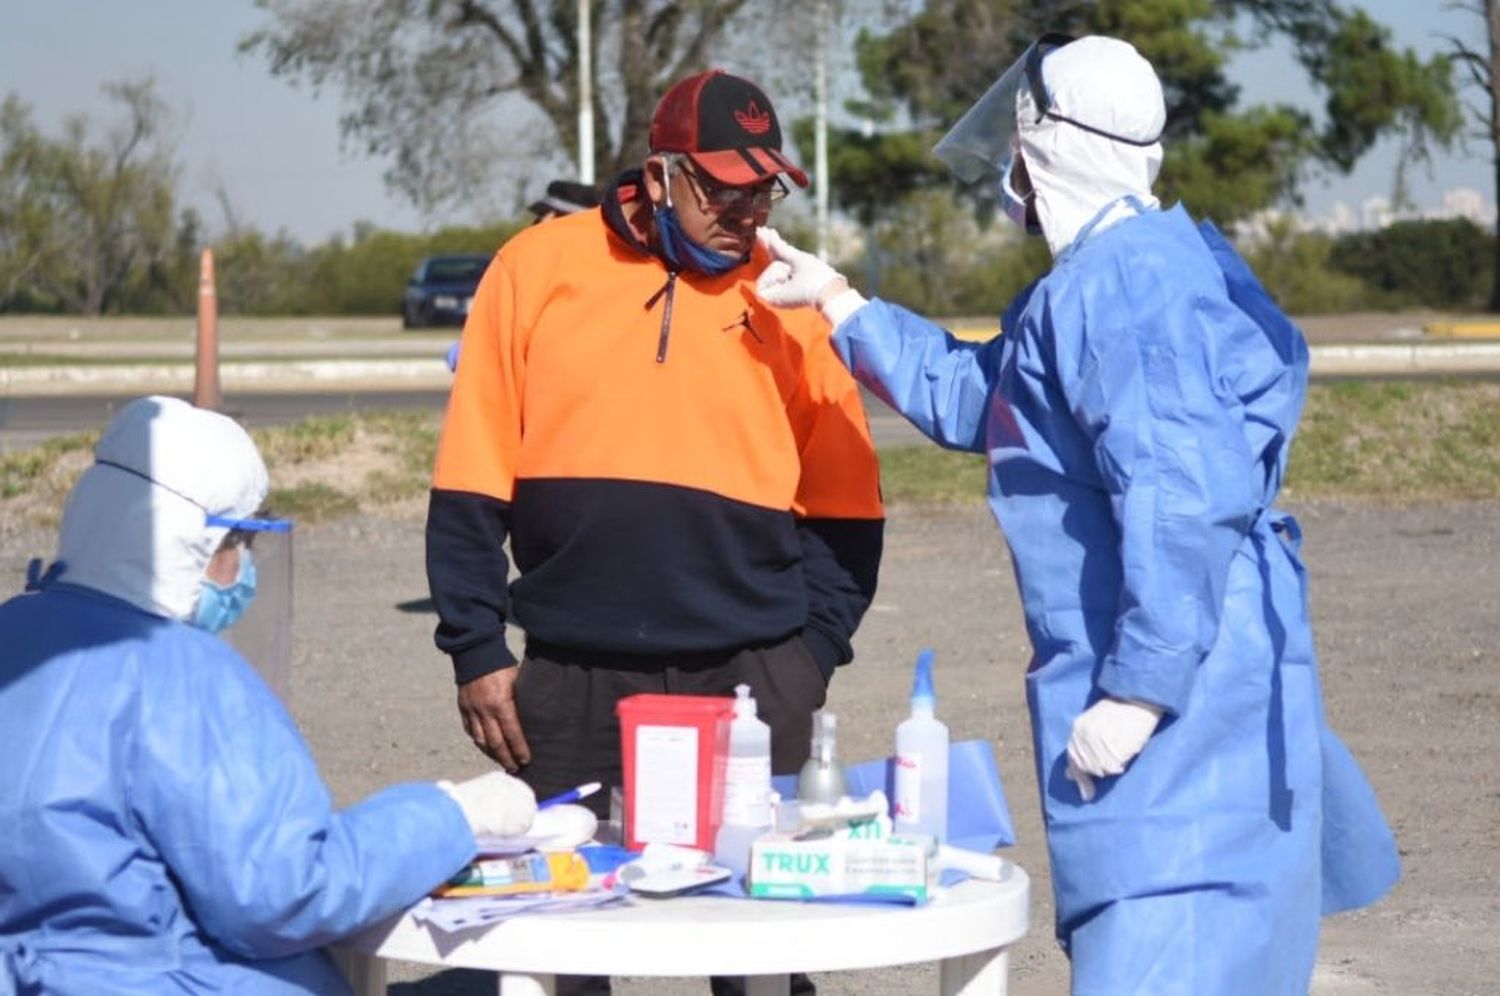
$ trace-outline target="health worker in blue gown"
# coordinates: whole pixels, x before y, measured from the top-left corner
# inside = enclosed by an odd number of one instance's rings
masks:
[[[63,513],[57,561],[44,573],[33,570],[29,590],[0,605],[0,828],[0,993],[57,996],[187,993],[321,994],[349,992],[343,978],[320,947],[404,908],[463,867],[476,852],[475,833],[519,833],[530,826],[536,805],[527,786],[497,771],[460,783],[395,785],[345,809],[336,809],[291,718],[251,666],[214,632],[235,622],[257,587],[251,540],[266,521],[254,517],[267,491],[267,471],[250,437],[233,420],[169,397],[141,398],[122,409],[103,434]]]
[[[1272,996],[1306,993],[1315,962],[1320,915],[1374,902],[1399,878],[1395,845],[1368,783],[1324,720],[1296,521],[1274,505],[1305,394],[1308,356],[1304,340],[1217,231],[1152,197],[1166,116],[1161,85],[1151,65],[1123,40],[1044,35],[965,116],[935,149],[966,182],[990,181],[1009,218],[1050,245],[1054,267],[1017,297],[1002,318],[1003,335],[982,344],[960,341],[923,318],[880,300],[866,301],[827,265],[766,232],[777,258],[760,277],[759,294],[773,306],[819,305],[836,327],[833,345],[858,379],[942,446],[987,455],[989,501],[1010,546],[1033,652],[1026,680],[1061,942],[1072,961],[1072,993],[1170,996]]]

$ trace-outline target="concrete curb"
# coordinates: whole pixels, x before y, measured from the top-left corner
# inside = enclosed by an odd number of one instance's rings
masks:
[[[453,376],[442,358],[423,359],[379,359],[256,361],[227,361],[220,364],[221,388],[227,392],[313,392],[345,387],[421,390],[446,389]],[[196,374],[192,362],[181,363],[57,366],[0,368],[0,392],[11,395],[48,395],[173,392],[191,392]]]
[[[313,392],[341,388],[404,390],[444,390],[451,382],[451,373],[442,359],[393,358],[389,359],[226,361],[220,365],[221,387],[228,392]],[[1472,343],[1332,344],[1310,346],[1312,376],[1372,376],[1500,373],[1500,341]],[[172,392],[191,392],[195,374],[192,362],[143,364],[54,366],[0,368],[0,394],[22,396],[47,395]]]
[[[1460,343],[1438,343],[1368,344],[1329,344],[1310,347],[1310,369],[1313,376],[1420,374],[1468,374],[1500,371],[1500,342]]]

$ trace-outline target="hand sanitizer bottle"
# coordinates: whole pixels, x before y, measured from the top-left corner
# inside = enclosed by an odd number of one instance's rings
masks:
[[[714,855],[716,863],[743,875],[748,870],[751,842],[770,830],[773,822],[770,741],[769,725],[757,718],[757,707],[747,684],[738,684],[729,732],[729,749],[725,774],[722,820],[715,841]]]
[[[836,804],[840,798],[849,793],[842,769],[836,761],[836,716],[824,710],[814,713],[810,757],[799,773],[797,791],[798,802]]]
[[[931,834],[939,844],[947,838],[949,732],[945,724],[935,718],[935,697],[932,678],[933,650],[927,649],[919,654],[910,701],[912,715],[897,727],[894,785],[894,832],[914,832]]]

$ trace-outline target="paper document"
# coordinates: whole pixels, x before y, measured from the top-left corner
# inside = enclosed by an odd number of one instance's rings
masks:
[[[553,835],[526,835],[504,836],[489,834],[475,834],[477,853],[481,855],[515,855],[538,849],[543,845],[551,842]]]
[[[410,912],[416,922],[446,933],[494,924],[515,916],[533,914],[553,914],[599,908],[626,901],[623,894],[605,891],[588,891],[575,893],[535,894],[507,897],[486,897],[427,899],[413,907]]]

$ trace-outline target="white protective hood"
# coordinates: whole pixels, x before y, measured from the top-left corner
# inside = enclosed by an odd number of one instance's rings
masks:
[[[206,566],[228,529],[206,524],[207,515],[246,519],[256,512],[267,494],[268,478],[264,463],[247,432],[230,418],[169,397],[153,396],[133,401],[117,414],[95,447],[95,464],[85,471],[69,495],[61,526],[57,559],[64,565],[59,581],[87,586],[120,598],[153,613],[187,621],[194,615]]]
[[[1035,99],[1024,85],[1017,98],[1018,135],[1028,174],[1035,190],[1037,215],[1053,256],[1057,256],[1106,205],[1132,194],[1148,209],[1159,205],[1150,190],[1160,169],[1163,151],[1159,138],[1165,124],[1165,104],[1160,81],[1150,63],[1128,42],[1101,36],[1082,37],[1048,54],[1041,63],[1043,80],[1051,99],[1050,110],[1075,122],[1149,145],[1131,145],[1047,115],[1037,122]],[[1092,235],[1133,214],[1133,210],[1123,205],[1114,209],[1093,229]]]

